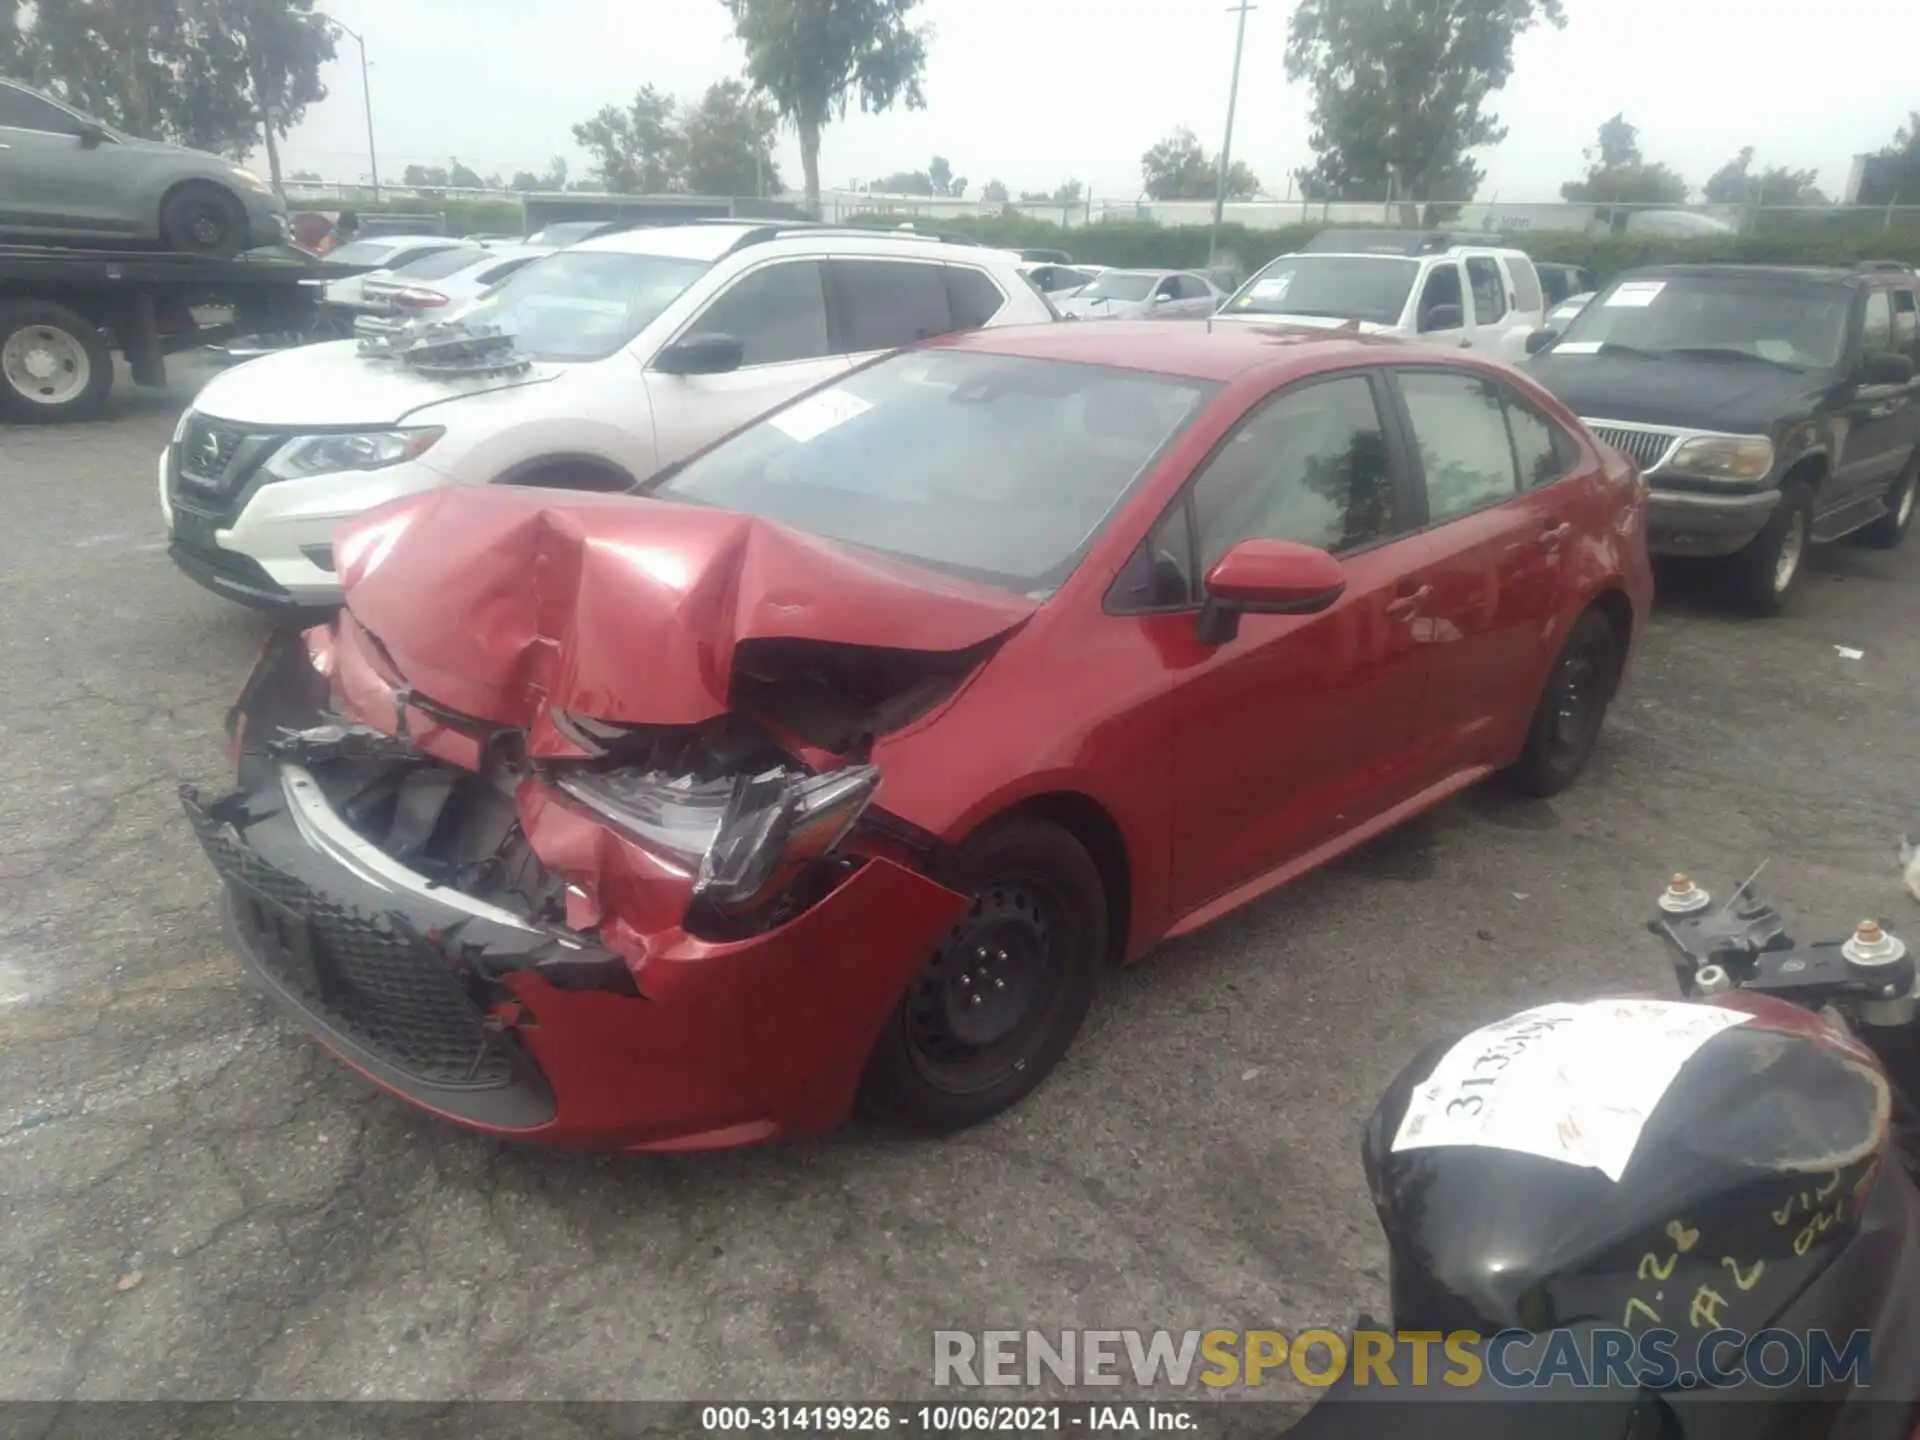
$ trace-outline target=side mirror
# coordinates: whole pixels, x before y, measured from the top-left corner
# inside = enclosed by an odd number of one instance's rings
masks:
[[[1553,329],[1541,329],[1530,333],[1526,338],[1524,343],[1526,354],[1537,355],[1557,340],[1560,332]]]
[[[1464,326],[1464,308],[1458,304],[1439,304],[1429,308],[1422,317],[1419,326],[1421,332],[1457,329]]]
[[[99,125],[89,122],[83,122],[77,134],[80,145],[83,149],[94,149],[105,143],[107,136],[105,130]]]
[[[744,358],[744,343],[736,337],[717,333],[692,335],[662,350],[653,363],[653,368],[661,373],[684,376],[730,373],[740,368]]]
[[[1174,297],[1169,293],[1163,291],[1154,293],[1151,303],[1156,306],[1162,305],[1171,301]]]
[[[1340,562],[1324,550],[1293,542],[1250,538],[1233,546],[1210,570],[1204,580],[1205,597],[1199,618],[1199,638],[1205,645],[1223,645],[1237,636],[1240,614],[1309,614],[1327,610],[1342,596],[1346,583]]]
[[[1862,382],[1871,385],[1902,385],[1911,381],[1915,373],[1914,361],[1902,354],[1892,351],[1882,351],[1867,357],[1862,365],[1860,374]]]

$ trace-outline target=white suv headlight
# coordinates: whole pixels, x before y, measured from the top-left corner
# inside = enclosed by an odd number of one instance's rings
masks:
[[[319,474],[373,470],[411,460],[426,452],[445,433],[443,426],[299,436],[282,446],[264,466],[268,473],[283,479],[303,478]]]
[[[1685,440],[1662,469],[1666,473],[1680,474],[1706,479],[1748,482],[1762,480],[1770,473],[1774,462],[1774,447],[1766,436],[1705,436]]]

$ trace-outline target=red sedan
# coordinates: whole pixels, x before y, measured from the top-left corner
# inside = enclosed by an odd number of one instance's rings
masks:
[[[1354,336],[1121,322],[966,334],[877,361],[759,421],[625,496],[460,487],[397,502],[346,526],[337,543],[347,607],[333,623],[270,647],[233,712],[240,789],[186,809],[227,887],[233,937],[263,984],[339,1057],[419,1107],[496,1135],[645,1149],[723,1146],[833,1125],[858,1107],[924,1129],[965,1125],[1004,1109],[1040,1082],[1069,1046],[1105,969],[1221,915],[1497,771],[1538,795],[1568,786],[1587,759],[1651,600],[1640,478],[1540,387],[1504,367]]]

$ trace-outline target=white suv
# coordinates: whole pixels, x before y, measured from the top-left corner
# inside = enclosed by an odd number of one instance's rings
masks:
[[[299,614],[339,603],[331,540],[337,522],[396,497],[457,482],[623,489],[794,396],[884,351],[957,330],[1052,321],[1051,310],[1022,277],[1017,254],[896,232],[730,220],[627,231],[587,241],[530,263],[448,324],[395,338],[305,346],[240,365],[210,381],[181,419],[159,465],[160,498],[176,563],[211,590],[261,609]]]
[[[1381,231],[1325,231],[1300,252],[1279,257],[1258,272],[1221,307],[1216,319],[1329,327],[1356,322],[1364,332],[1467,348],[1511,364],[1525,358],[1525,338],[1544,325],[1544,294],[1532,261],[1523,251],[1499,246],[1496,237],[1462,237],[1444,233]]]

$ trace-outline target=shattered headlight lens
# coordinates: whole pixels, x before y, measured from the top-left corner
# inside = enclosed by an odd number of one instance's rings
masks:
[[[282,479],[303,478],[320,474],[379,469],[413,459],[429,450],[445,433],[443,426],[300,436],[283,445],[263,467],[271,474]]]
[[[707,782],[634,771],[578,772],[557,779],[559,789],[608,819],[652,851],[695,875],[693,895],[725,911],[748,912],[780,894],[806,867],[831,854],[853,828],[876,792],[881,774],[876,766],[858,764],[817,775],[783,768]]]
[[[1664,472],[1717,480],[1754,481],[1764,479],[1774,466],[1774,447],[1766,436],[1708,436],[1689,439],[1680,445],[1672,458],[1663,468]]]

